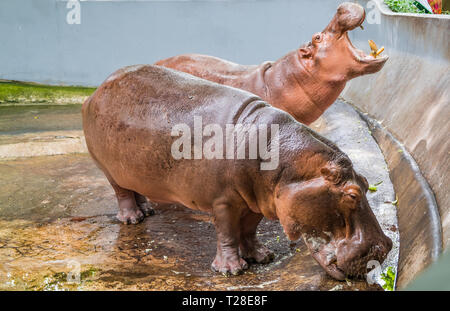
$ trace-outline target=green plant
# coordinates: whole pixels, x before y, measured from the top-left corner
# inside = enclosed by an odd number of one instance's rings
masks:
[[[384,2],[393,12],[408,13],[429,13],[425,11],[420,9],[414,5],[413,1],[409,0],[384,0]]]
[[[0,104],[11,104],[15,105],[20,104],[69,104],[74,103],[79,104],[83,103],[84,99],[92,94],[95,90],[95,88],[74,86],[55,86],[13,81],[12,82],[4,81],[0,81]]]
[[[378,187],[377,186],[381,184],[383,181],[379,181],[381,182],[378,182],[373,185],[369,185],[368,191],[369,190],[372,192],[376,192]]]
[[[386,271],[381,274],[381,279],[386,283],[381,286],[386,290],[391,291],[395,290],[394,289],[394,285],[396,273],[393,267],[389,266]]]

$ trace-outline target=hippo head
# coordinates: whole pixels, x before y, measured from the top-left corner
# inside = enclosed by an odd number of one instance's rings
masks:
[[[365,11],[359,4],[345,2],[338,7],[337,12],[327,27],[322,32],[314,34],[311,41],[300,48],[299,53],[303,64],[308,71],[319,75],[323,80],[342,81],[344,82],[361,75],[378,72],[383,66],[388,58],[387,56],[379,57],[376,53],[366,54],[353,46],[348,36],[348,31],[362,25],[365,18]]]
[[[367,201],[366,195],[368,184],[365,178],[354,171],[350,160],[346,157],[342,157],[339,164],[327,163],[317,170],[315,175],[302,181],[290,181],[279,186],[276,197],[276,212],[285,232],[289,239],[295,241],[302,236],[313,257],[329,275],[341,281],[347,277],[362,277],[367,271],[367,263],[371,260],[377,260],[382,263],[392,247],[392,242],[383,232]]]

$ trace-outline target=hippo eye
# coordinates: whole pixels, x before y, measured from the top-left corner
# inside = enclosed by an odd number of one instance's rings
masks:
[[[314,39],[316,42],[320,42],[322,38],[320,34],[316,34],[318,35],[315,35]]]
[[[357,201],[358,203],[358,198],[356,194],[350,193],[348,193],[345,195],[346,199],[344,202],[347,202],[346,206],[351,210],[353,210],[357,209],[358,206]]]
[[[344,196],[352,200],[357,200],[357,195],[353,193],[347,193],[343,194],[346,195]]]
[[[358,194],[357,194],[353,192],[348,192],[350,193],[345,193],[345,196],[349,199],[353,201],[357,201],[359,198]]]

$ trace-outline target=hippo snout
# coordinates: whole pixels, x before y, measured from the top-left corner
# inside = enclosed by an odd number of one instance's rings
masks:
[[[368,271],[367,269],[373,266],[368,267],[369,261],[377,261],[382,264],[392,248],[392,242],[390,238],[383,234],[375,241],[364,241],[356,240],[346,241],[338,246],[336,253],[336,267],[347,277],[352,277],[363,278]]]
[[[382,264],[392,248],[392,240],[383,233],[376,239],[367,240],[361,239],[360,235],[356,235],[349,239],[345,238],[337,240],[333,238],[327,243],[325,239],[304,235],[304,239],[310,250],[313,257],[330,276],[338,280],[343,280],[347,277],[363,278],[368,271],[367,268],[371,268],[372,264],[368,267],[369,262],[375,260]]]
[[[346,3],[341,4],[338,8],[336,15],[337,15],[336,22],[339,25],[341,32],[349,31],[361,25],[365,18],[365,12],[362,6],[358,4],[354,3],[350,3],[346,2]]]
[[[336,13],[331,21],[325,29],[324,32],[331,32],[343,34],[343,33],[351,30],[361,25],[365,18],[365,13],[364,8],[360,5],[355,3],[345,2],[338,6],[338,8]]]

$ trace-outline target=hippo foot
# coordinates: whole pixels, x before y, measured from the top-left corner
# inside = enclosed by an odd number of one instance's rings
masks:
[[[145,217],[155,215],[155,211],[150,202],[144,202],[146,203],[142,203],[138,204],[138,206],[141,211],[144,215]]]
[[[241,253],[243,258],[249,262],[252,263],[266,264],[271,262],[274,258],[275,257],[274,253],[264,246],[262,245],[258,245],[253,247],[245,249],[241,249]]]
[[[141,222],[144,218],[145,217],[143,212],[139,209],[129,209],[125,210],[120,210],[116,217],[119,221],[126,225],[131,224],[137,224]]]
[[[217,255],[211,266],[211,267],[213,271],[221,273],[227,276],[231,274],[232,275],[238,275],[240,274],[249,267],[248,263],[243,259],[239,257],[237,257],[234,259],[226,259],[228,260],[223,259],[218,255]]]
[[[152,203],[148,201],[146,197],[136,192],[134,192],[136,204],[141,211],[145,216],[151,216],[155,214],[155,209],[154,211],[153,205],[156,205],[156,203]]]

